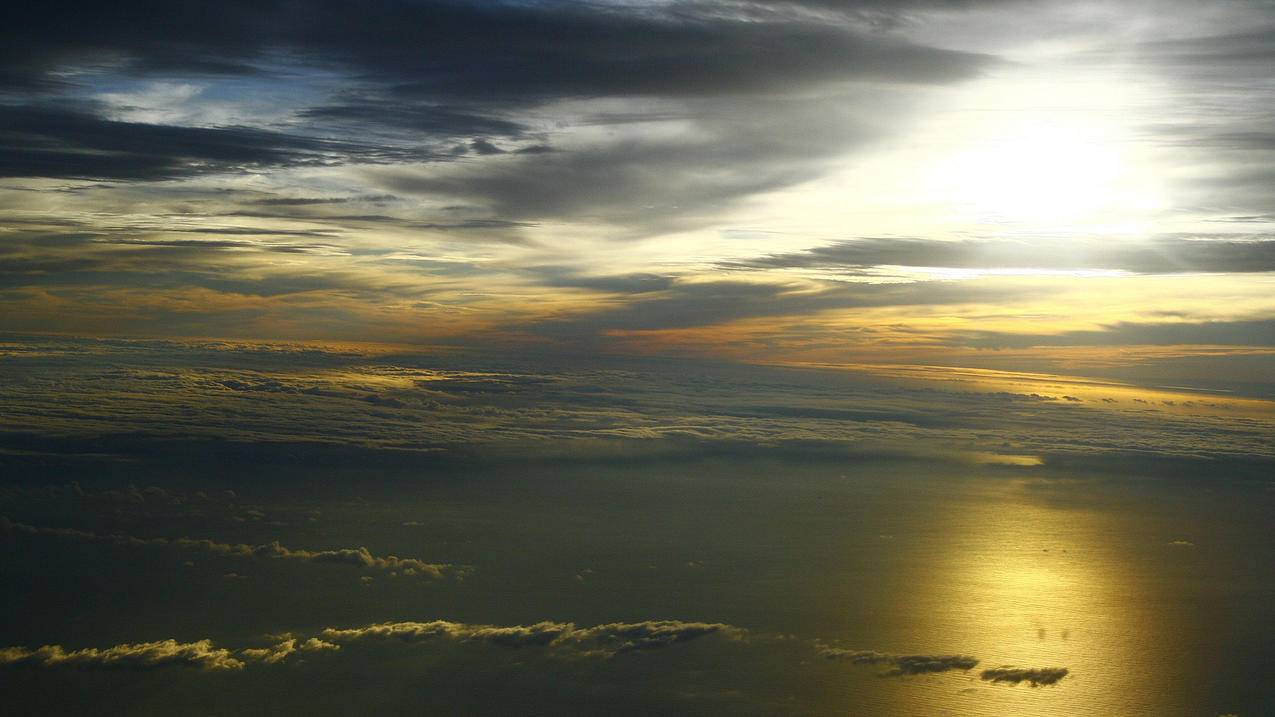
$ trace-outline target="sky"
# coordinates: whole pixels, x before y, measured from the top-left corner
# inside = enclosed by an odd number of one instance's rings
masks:
[[[1270,382],[1272,217],[1267,154],[1272,151],[1270,3],[792,2],[483,3],[383,2],[352,9],[344,3],[122,3],[95,11],[56,3],[8,8],[0,83],[4,330],[68,335],[312,340],[578,353],[689,355],[764,362],[939,364],[1133,377]]]
[[[376,714],[650,714],[1257,715],[1275,710],[1268,682],[1275,598],[1268,524],[1275,490],[1275,4],[1267,0],[890,0],[378,0],[128,1],[12,3],[0,7],[0,567],[0,696],[35,713]]]

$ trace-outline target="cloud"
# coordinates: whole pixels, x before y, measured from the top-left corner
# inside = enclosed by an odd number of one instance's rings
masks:
[[[281,636],[281,641],[272,646],[264,648],[245,648],[238,651],[239,656],[246,661],[259,662],[265,664],[278,664],[286,661],[298,654],[310,654],[336,651],[340,649],[339,645],[312,637],[301,641],[289,634]]]
[[[798,252],[778,254],[724,264],[725,268],[804,268],[859,274],[883,266],[989,269],[1113,270],[1144,274],[1166,274],[1204,272],[1275,272],[1275,239],[1266,235],[1240,236],[1161,237],[1147,241],[1127,242],[1069,240],[1065,242],[1000,240],[967,240],[951,241],[915,238],[887,238],[871,237],[843,241]]]
[[[551,364],[534,354],[502,357],[499,362],[459,353],[390,353],[310,345],[18,338],[1,345],[0,395],[8,420],[0,445],[66,456],[107,453],[132,460],[185,461],[192,451],[268,456],[289,453],[321,462],[334,455],[360,455],[358,460],[429,461],[444,455],[498,454],[529,443],[566,450],[627,450],[640,440],[644,451],[707,451],[780,450],[786,445],[830,451],[886,450],[898,453],[1032,455],[1050,464],[1065,457],[1138,455],[1140,464],[1151,458],[1269,461],[1273,454],[1268,417],[1239,421],[1225,395],[1171,407],[1139,403],[1118,387],[1113,404],[1100,401],[1091,380],[935,368],[899,373],[869,367],[853,370],[727,365],[717,361],[589,357],[587,364],[559,356]],[[122,399],[161,392],[167,398],[123,415],[116,409]],[[1082,404],[1060,399],[1084,391]]]
[[[397,156],[393,150],[346,141],[307,137],[248,127],[189,127],[106,120],[84,109],[32,105],[18,106],[0,104],[0,176],[125,180],[167,180],[213,172],[237,172],[270,167],[327,166],[353,161],[378,162]]]
[[[639,273],[619,275],[583,276],[563,267],[541,267],[529,271],[539,283],[562,288],[578,288],[607,293],[640,294],[671,289],[675,283],[674,277],[647,273]]]
[[[945,81],[969,75],[983,60],[972,54],[915,46],[897,39],[862,35],[851,28],[813,22],[790,13],[751,17],[690,5],[668,10],[655,6],[636,8],[569,3],[471,3],[440,0],[383,2],[354,8],[332,0],[305,4],[226,2],[213,9],[190,2],[161,3],[142,0],[104,11],[67,12],[58,5],[10,8],[0,18],[0,38],[8,49],[0,58],[5,78],[31,86],[56,80],[51,73],[107,56],[134,73],[199,72],[242,76],[258,74],[273,55],[287,53],[309,63],[343,66],[364,76],[384,76],[397,93],[475,101],[499,95],[529,98],[614,94],[679,94],[793,89],[788,83],[852,76],[909,81]],[[167,40],[161,45],[152,41],[160,32]]]
[[[657,649],[714,634],[720,634],[736,638],[740,637],[745,633],[742,629],[720,623],[666,621],[646,621],[638,623],[610,623],[587,628],[572,629],[559,639],[560,643],[571,643],[608,654],[615,654],[640,650]]]
[[[405,575],[420,575],[440,580],[447,573],[459,573],[459,569],[454,565],[429,563],[418,559],[374,555],[365,547],[315,551],[289,548],[276,541],[258,545],[222,543],[206,539],[197,539],[186,537],[149,539],[117,534],[104,535],[76,529],[39,527],[13,521],[0,515],[0,533],[12,533],[101,542],[128,547],[169,546],[187,550],[196,550],[229,557],[294,560],[307,562],[340,564],[367,569],[400,572]]]
[[[176,538],[167,541],[168,544],[184,548],[195,548],[230,556],[287,559],[323,563],[343,564],[368,569],[387,571],[400,571],[408,575],[419,574],[434,578],[442,578],[445,572],[456,571],[455,565],[429,563],[413,558],[400,558],[396,556],[377,556],[370,553],[366,547],[316,551],[287,548],[276,541],[262,545],[228,544],[202,539]]]
[[[1256,319],[1252,320],[1216,321],[1115,322],[1098,330],[1078,330],[1047,334],[995,332],[959,332],[953,339],[966,345],[986,347],[1162,345],[1167,346],[1200,345],[1275,346],[1275,319]]]
[[[475,205],[496,216],[516,219],[606,222],[610,236],[625,237],[640,231],[656,232],[702,224],[742,197],[802,181],[823,172],[845,151],[883,133],[855,107],[812,98],[731,98],[678,100],[675,119],[660,122],[619,125],[605,138],[559,143],[557,152],[490,154],[474,161],[369,169],[363,174],[385,191],[424,198],[443,196]]]
[[[1247,67],[1259,74],[1268,61],[1275,58],[1275,41],[1268,26],[1257,30],[1249,28],[1235,32],[1204,34],[1166,39],[1150,40],[1138,44],[1133,52],[1126,50],[1124,56],[1138,61],[1172,65],[1179,69],[1198,73],[1225,68],[1233,71],[1237,68]]]
[[[544,622],[514,626],[477,625],[436,620],[428,622],[403,622],[383,623],[357,628],[327,628],[320,633],[322,638],[334,643],[374,641],[394,641],[412,643],[439,640],[462,642],[482,642],[508,647],[553,647],[589,654],[612,656],[629,652],[657,649],[715,634],[739,637],[745,634],[743,630],[726,624],[661,620],[635,623],[611,623],[578,629],[573,623]]]
[[[845,18],[778,8],[762,13],[687,3],[650,5],[392,0],[355,8],[330,0],[303,4],[227,2],[213,12],[197,3],[136,0],[105,12],[42,6],[3,10],[0,24],[0,76],[29,106],[0,105],[0,175],[135,181],[359,163],[411,164],[389,172],[367,174],[379,185],[424,198],[447,197],[482,207],[499,219],[549,218],[610,223],[609,234],[627,236],[702,224],[744,196],[804,181],[824,171],[842,152],[895,129],[885,107],[902,108],[905,86],[953,83],[973,78],[998,61],[982,54],[926,46]],[[219,81],[244,100],[244,126],[181,126],[118,121],[119,113],[85,98],[130,98],[114,87],[163,77],[162,87],[193,87],[182,76],[202,77],[198,96],[158,97],[182,112],[151,112],[147,117],[201,121],[198,102],[216,102]],[[587,129],[599,123],[616,129],[602,136]],[[112,91],[84,92],[99,83]]]
[[[541,622],[528,625],[502,626],[468,624],[443,621],[385,623],[345,629],[325,628],[319,637],[300,638],[290,634],[273,636],[280,641],[267,647],[234,650],[217,647],[208,639],[185,643],[170,639],[152,642],[122,644],[103,649],[91,648],[68,650],[60,645],[46,645],[32,650],[24,647],[0,647],[0,668],[155,669],[169,667],[186,667],[209,671],[239,671],[252,664],[275,665],[290,662],[299,655],[339,652],[345,644],[377,642],[407,644],[434,641],[481,643],[508,648],[550,648],[580,655],[609,657],[627,652],[658,649],[715,634],[739,638],[745,631],[726,624],[655,620],[636,623],[613,623],[578,629],[571,623]]]
[[[278,664],[297,652],[296,640],[290,638],[281,641],[275,645],[267,648],[245,648],[239,652],[246,659],[262,662],[268,664]]]
[[[169,639],[161,641],[119,645],[104,649],[90,648],[68,651],[60,645],[46,645],[33,650],[19,647],[0,648],[0,666],[31,668],[53,668],[68,667],[84,669],[151,669],[167,667],[189,667],[212,671],[241,670],[245,662],[234,657],[229,650],[214,647],[210,640],[182,643]]]
[[[302,652],[319,652],[332,651],[340,649],[338,645],[312,637],[303,641],[297,649]]]
[[[905,676],[971,669],[977,665],[980,660],[967,655],[898,655],[871,651],[853,650],[822,646],[818,651],[824,658],[832,660],[845,660],[856,664],[885,665],[891,668],[880,675],[887,677]]]
[[[348,131],[356,129],[385,128],[405,133],[421,133],[434,139],[443,140],[469,136],[496,136],[508,138],[520,138],[527,129],[523,124],[500,116],[429,102],[415,102],[401,98],[384,98],[360,96],[348,96],[344,104],[314,106],[300,110],[297,115],[320,127],[330,126],[343,127]]]
[[[1069,674],[1069,670],[1065,668],[1019,668],[1007,666],[983,670],[980,674],[980,679],[996,683],[1010,683],[1016,685],[1026,681],[1031,687],[1053,685],[1057,683]]]
[[[279,643],[266,648],[246,648],[236,651],[215,647],[213,641],[205,639],[184,644],[171,639],[152,642],[123,644],[104,649],[90,648],[69,651],[61,645],[47,645],[34,649],[19,647],[0,648],[0,667],[30,668],[124,669],[133,670],[172,667],[187,667],[210,671],[239,671],[249,663],[279,664],[298,654],[328,652],[340,649],[338,645],[313,637],[301,641],[286,635]]]
[[[381,640],[391,640],[411,643],[439,639],[488,642],[509,646],[548,645],[573,628],[567,623],[541,622],[525,626],[502,627],[487,625],[473,625],[438,620],[427,622],[404,622],[382,623],[356,628],[327,628],[321,632],[322,637],[334,643]]]
[[[674,280],[661,290],[659,281],[624,277],[600,277],[585,281],[602,290],[621,290],[627,286],[633,294],[629,301],[565,319],[548,319],[531,326],[532,330],[542,335],[581,338],[605,333],[609,330],[640,331],[708,326],[749,318],[810,315],[819,312],[855,308],[992,303],[1012,295],[1012,290],[947,281],[922,281],[906,283],[850,283],[797,280],[769,281],[713,280],[702,281]]]

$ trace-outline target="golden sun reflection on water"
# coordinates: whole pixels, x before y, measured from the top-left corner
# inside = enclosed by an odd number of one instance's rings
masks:
[[[995,716],[1172,714],[1173,666],[1158,663],[1174,652],[1164,610],[1152,607],[1149,582],[1138,577],[1137,559],[1124,549],[1132,533],[1119,514],[1074,506],[1058,507],[1027,499],[1016,486],[978,484],[972,493],[944,505],[908,561],[913,570],[910,589],[898,606],[910,616],[911,635],[904,641],[918,652],[973,655],[981,661],[974,670],[892,680],[881,714]],[[1026,668],[1067,668],[1070,674],[1053,687],[994,684],[980,679],[982,670],[1003,666]]]

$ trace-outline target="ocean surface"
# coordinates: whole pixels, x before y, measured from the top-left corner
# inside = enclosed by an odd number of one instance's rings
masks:
[[[1100,471],[883,458],[842,459],[756,449],[715,456],[631,452],[623,456],[358,465],[358,460],[236,459],[194,465],[79,467],[56,474],[28,465],[2,496],[7,525],[0,547],[0,633],[6,646],[81,648],[206,640],[242,665],[220,670],[211,661],[153,670],[142,660],[94,670],[87,657],[63,669],[6,670],[0,693],[11,714],[466,714],[1049,715],[1261,715],[1275,713],[1270,652],[1275,640],[1274,491],[1259,479],[1217,486],[1205,476],[1147,478],[1134,468]],[[311,558],[212,547],[274,543],[288,550],[318,552],[356,545],[379,557],[415,558],[441,567],[437,575],[399,564],[376,568],[337,556]],[[267,660],[243,651],[312,638],[333,646]],[[475,626],[525,627],[570,624],[575,633],[482,635]],[[435,622],[462,627],[373,637],[356,629]]]

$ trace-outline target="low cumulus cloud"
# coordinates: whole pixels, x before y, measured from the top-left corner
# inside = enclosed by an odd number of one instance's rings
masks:
[[[879,673],[883,677],[897,677],[969,670],[979,665],[979,660],[973,656],[956,654],[944,655],[907,654],[901,655],[868,650],[857,650],[834,647],[816,643],[816,649],[819,655],[829,660],[847,661],[858,665],[878,665],[886,667],[886,671]],[[994,683],[1017,684],[1026,683],[1032,687],[1054,685],[1069,674],[1069,669],[1060,667],[1038,668],[1022,668],[1009,666],[984,669],[979,675],[982,680]]]
[[[1056,684],[1069,674],[1068,668],[1055,667],[1047,668],[1022,668],[1006,666],[983,670],[980,675],[980,679],[994,683],[1007,683],[1015,685],[1026,682],[1032,687],[1038,687]]]
[[[887,671],[881,673],[882,676],[891,677],[938,673],[958,670],[963,671],[971,669],[978,664],[979,659],[966,655],[924,655],[918,654],[898,655],[873,651],[845,649],[825,646],[818,649],[820,655],[829,660],[843,660],[858,664],[887,666]]]
[[[279,664],[296,655],[340,650],[339,645],[312,637],[301,641],[287,634],[281,641],[269,647],[234,650],[215,646],[211,640],[206,639],[185,643],[170,639],[151,642],[121,644],[107,648],[87,648],[70,650],[60,645],[46,645],[38,648],[10,647],[0,648],[0,667],[31,668],[123,669],[136,670],[176,667],[194,668],[207,671],[237,671],[249,664]]]
[[[245,661],[235,658],[230,650],[215,647],[210,640],[182,643],[170,639],[152,642],[123,644],[103,649],[89,648],[69,651],[60,645],[46,645],[33,650],[20,647],[0,648],[0,666],[35,668],[129,669],[150,669],[166,667],[189,667],[212,671],[243,669]]]
[[[504,626],[469,624],[437,620],[428,622],[391,622],[346,629],[328,628],[321,633],[322,639],[335,643],[367,642],[372,641],[416,643],[437,640],[461,642],[481,642],[510,647],[555,647],[582,653],[610,656],[629,652],[662,648],[714,634],[719,634],[737,638],[744,634],[744,630],[727,624],[657,620],[634,623],[611,623],[582,628],[570,623],[544,621],[528,625]]]
[[[505,626],[461,623],[438,620],[425,622],[391,622],[352,628],[325,628],[318,637],[301,638],[289,633],[273,636],[279,641],[266,647],[249,647],[236,650],[218,647],[209,639],[185,643],[174,640],[122,644],[107,648],[68,649],[60,645],[47,645],[32,649],[21,647],[0,647],[0,667],[21,668],[142,669],[185,667],[211,671],[237,671],[251,664],[275,665],[309,654],[340,652],[343,644],[368,643],[412,644],[438,641],[476,643],[511,648],[553,648],[579,655],[609,657],[628,652],[662,648],[714,634],[739,639],[745,631],[728,624],[656,620],[633,623],[612,623],[580,628],[571,623],[544,621],[532,624]]]
[[[448,573],[458,574],[462,572],[457,566],[426,562],[418,559],[374,555],[365,547],[313,551],[286,547],[278,541],[257,545],[224,543],[211,540],[185,537],[169,538],[146,538],[117,534],[100,534],[76,529],[40,527],[14,521],[0,515],[0,534],[18,534],[100,542],[129,547],[158,546],[170,546],[185,550],[195,550],[231,557],[297,560],[309,562],[342,564],[367,569],[398,572],[407,575],[420,575],[437,579]]]
[[[312,637],[302,641],[290,636],[286,637],[272,647],[260,648],[245,648],[238,652],[243,658],[268,664],[278,664],[297,654],[335,651],[340,649],[339,645]]]

